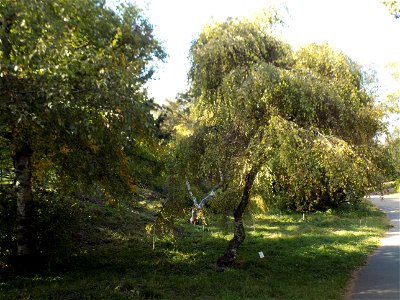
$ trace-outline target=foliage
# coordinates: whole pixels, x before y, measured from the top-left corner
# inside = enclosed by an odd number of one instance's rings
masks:
[[[386,178],[384,178],[388,181],[394,180],[400,178],[400,132],[397,128],[392,134],[388,134],[385,142],[382,147],[382,152],[380,158],[380,164]]]
[[[36,249],[39,254],[38,258],[37,266],[41,268],[54,266],[67,263],[70,259],[76,245],[74,243],[78,229],[80,225],[81,212],[77,197],[68,197],[64,194],[56,191],[36,190],[35,193],[37,205],[35,211],[36,217],[33,226],[35,230]],[[2,217],[0,224],[0,244],[1,246],[0,257],[8,262],[15,247],[16,213],[16,199],[11,187],[6,185],[1,185],[1,204],[0,209]]]
[[[390,0],[388,1],[382,1],[382,2],[388,9],[389,13],[395,17],[397,19],[399,19],[400,17],[400,8],[397,0]]]
[[[1,137],[0,138],[0,184],[12,184],[13,182],[13,165],[11,157],[11,150],[7,141]]]
[[[395,190],[398,192],[400,192],[400,178],[398,179],[396,179],[395,182]]]
[[[376,169],[370,161],[362,159],[354,148],[348,143],[336,137],[322,134],[317,131],[313,133],[281,120],[282,123],[273,123],[275,129],[284,131],[284,136],[279,135],[274,155],[269,162],[268,167],[260,172],[259,183],[255,192],[263,196],[267,203],[267,207],[276,207],[283,209],[302,211],[308,211],[325,210],[345,202],[356,204],[368,191],[369,184],[368,179],[371,175],[372,170]]]
[[[36,191],[45,189],[59,191],[64,195],[74,192],[99,190],[109,198],[132,196],[138,184],[148,181],[144,177],[155,171],[157,143],[154,138],[155,129],[152,111],[155,107],[143,88],[143,84],[151,77],[155,66],[152,62],[164,58],[165,54],[152,33],[152,27],[142,15],[140,10],[134,5],[123,5],[115,12],[105,7],[104,1],[96,0],[74,1],[70,0],[48,1],[44,0],[24,1],[7,0],[0,3],[0,56],[1,60],[0,71],[0,135],[14,162],[22,156],[28,159],[26,175],[32,174],[32,180],[24,178],[25,196],[31,190]],[[24,197],[16,199],[21,207],[32,201]],[[56,199],[62,201],[61,193]]]
[[[13,251],[15,247],[14,242],[15,223],[16,211],[16,199],[11,186],[10,185],[0,184],[0,216],[1,214],[0,223],[0,255],[1,259],[10,256]]]
[[[269,208],[276,207],[300,211],[327,210],[343,202],[358,203],[370,187],[377,183],[376,168],[373,161],[376,134],[383,128],[380,120],[382,113],[380,108],[375,105],[373,96],[366,88],[366,76],[362,69],[348,57],[327,45],[310,44],[294,52],[288,45],[273,34],[274,24],[279,20],[273,12],[263,18],[250,19],[229,19],[225,22],[209,24],[205,27],[191,47],[190,92],[193,100],[190,106],[190,118],[194,125],[186,138],[178,142],[175,154],[175,180],[182,181],[186,178],[196,183],[199,191],[205,191],[204,186],[214,186],[219,173],[224,174],[224,186],[211,203],[211,207],[221,212],[234,211],[234,235],[224,255],[218,259],[218,265],[230,265],[236,258],[237,249],[245,238],[242,216],[251,198],[263,198]],[[181,203],[189,203],[181,197]],[[177,201],[174,196],[173,207]]]
[[[400,63],[396,62],[392,62],[387,65],[387,70],[391,73],[392,77],[396,83],[397,85],[397,90],[394,91],[388,95],[383,104],[385,109],[385,111],[390,117],[390,113],[391,114],[398,119],[399,119],[400,111]]]
[[[76,179],[82,182],[102,181],[103,185],[119,183],[116,175],[126,181],[121,164],[109,163],[113,161],[140,160],[132,155],[128,157],[126,153],[148,151],[145,147],[151,134],[148,129],[153,121],[150,113],[152,104],[141,90],[141,86],[151,75],[153,71],[147,64],[155,57],[163,58],[164,54],[151,34],[151,27],[134,6],[125,6],[119,15],[105,8],[101,1],[85,1],[77,3],[73,1],[50,2],[46,1],[6,1],[2,7],[2,18],[13,15],[12,28],[3,42],[1,80],[6,92],[2,94],[2,134],[11,133],[13,137],[13,144],[29,136],[28,140],[34,152],[34,163],[40,173],[43,164],[53,168],[64,179]],[[10,54],[5,53],[6,46],[10,48]],[[2,26],[3,34],[6,29]]]
[[[81,227],[82,209],[77,197],[72,195],[66,195],[57,191],[37,190],[35,194],[37,198],[36,213],[37,218],[34,225],[37,233],[37,250],[41,257],[42,267],[55,268],[59,266],[65,265],[70,262],[72,255],[76,250],[77,246],[75,242],[78,229]]]
[[[308,45],[293,53],[289,46],[274,36],[271,31],[265,30],[269,21],[231,19],[222,23],[216,23],[206,26],[192,47],[191,54],[192,65],[190,73],[193,103],[190,107],[191,119],[197,120],[188,137],[180,142],[176,151],[176,171],[183,177],[188,177],[197,184],[200,191],[211,185],[207,181],[218,180],[218,172],[222,171],[226,180],[224,189],[210,205],[222,211],[236,207],[243,185],[244,174],[253,166],[261,166],[254,188],[254,192],[268,199],[270,207],[282,200],[279,206],[304,211],[331,208],[344,201],[357,202],[366,192],[368,187],[376,183],[374,175],[375,167],[370,153],[375,146],[374,137],[383,126],[380,122],[381,110],[375,106],[373,96],[366,91],[365,72],[348,57],[327,45]]]
[[[156,125],[158,130],[158,137],[162,140],[164,144],[173,148],[175,144],[174,143],[175,140],[179,140],[190,132],[190,128],[186,128],[189,124],[188,114],[189,112],[189,105],[192,99],[188,93],[180,93],[174,101],[167,101],[167,103],[160,107],[159,111],[159,115],[156,121]]]

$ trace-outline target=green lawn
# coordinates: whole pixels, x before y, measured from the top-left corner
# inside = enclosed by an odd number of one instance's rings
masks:
[[[146,238],[144,226],[154,218],[154,210],[142,201],[142,205],[136,204],[113,207],[101,207],[91,203],[86,210],[87,225],[80,235],[81,246],[64,269],[40,274],[29,278],[17,277],[3,269],[0,282],[0,299],[234,299],[343,299],[352,271],[363,263],[377,245],[380,236],[389,227],[384,215],[367,204],[361,206],[357,211],[349,208],[330,212],[309,214],[305,221],[300,214],[260,214],[253,218],[248,216],[246,221],[247,233],[246,240],[239,250],[237,263],[234,267],[222,269],[216,266],[215,262],[225,249],[231,233],[231,222],[208,214],[209,224],[206,228],[183,223],[177,227],[175,238],[169,237],[157,237],[154,251],[152,247],[152,239]],[[258,251],[263,251],[265,258],[259,258]]]

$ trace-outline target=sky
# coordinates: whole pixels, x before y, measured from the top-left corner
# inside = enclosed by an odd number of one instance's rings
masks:
[[[396,19],[388,13],[387,8],[378,0],[206,0],[136,0],[135,3],[144,10],[144,14],[154,27],[154,34],[162,43],[168,55],[166,62],[160,64],[154,78],[147,86],[150,93],[158,103],[164,103],[166,99],[174,100],[178,92],[184,92],[187,86],[187,74],[189,67],[188,55],[192,41],[196,39],[205,24],[215,21],[223,21],[230,17],[249,17],[272,3],[283,11],[283,15],[286,25],[281,34],[281,38],[287,41],[294,49],[312,42],[321,43],[328,43],[344,53],[352,59],[366,68],[371,68],[377,72],[379,83],[379,92],[383,96],[390,92],[400,88],[394,81],[385,67],[390,62],[396,61],[400,63],[400,19]]]

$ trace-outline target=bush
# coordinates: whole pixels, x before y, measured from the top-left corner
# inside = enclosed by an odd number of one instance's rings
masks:
[[[75,251],[76,245],[74,240],[80,224],[81,209],[77,201],[76,197],[69,195],[64,195],[61,193],[54,191],[41,190],[36,192],[37,201],[36,206],[36,222],[35,227],[37,234],[37,249],[39,253],[45,260],[49,267],[67,263]]]
[[[395,190],[398,192],[400,192],[400,179],[399,177],[396,181],[395,179]]]
[[[39,255],[49,267],[65,263],[70,259],[75,247],[74,238],[80,223],[80,208],[76,200],[70,196],[61,194],[55,191],[51,191],[40,189],[34,191],[35,211],[35,219],[34,227],[36,234],[37,247],[36,249]],[[0,185],[0,194],[1,198],[0,207],[0,260],[10,260],[16,253],[16,213],[17,209],[16,204],[16,197],[11,185]]]
[[[5,184],[0,184],[0,246],[0,259],[3,259],[12,255],[15,251],[15,230],[16,208],[16,199],[11,185]]]

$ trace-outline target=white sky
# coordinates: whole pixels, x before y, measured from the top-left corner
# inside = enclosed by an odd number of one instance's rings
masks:
[[[320,43],[327,42],[346,54],[361,65],[375,69],[378,73],[382,95],[395,89],[394,82],[385,70],[385,66],[391,61],[400,61],[400,19],[396,19],[388,13],[387,8],[378,0],[239,0],[136,0],[135,2],[143,9],[150,22],[154,27],[154,33],[162,42],[169,56],[166,63],[160,65],[153,81],[148,85],[149,91],[158,103],[162,103],[167,99],[174,99],[177,93],[185,90],[189,65],[187,57],[191,43],[197,36],[205,24],[213,20],[222,21],[229,17],[249,16],[271,3],[283,4],[287,7],[289,14],[286,21],[287,27],[283,33],[283,39],[287,40],[294,48],[312,42]]]

